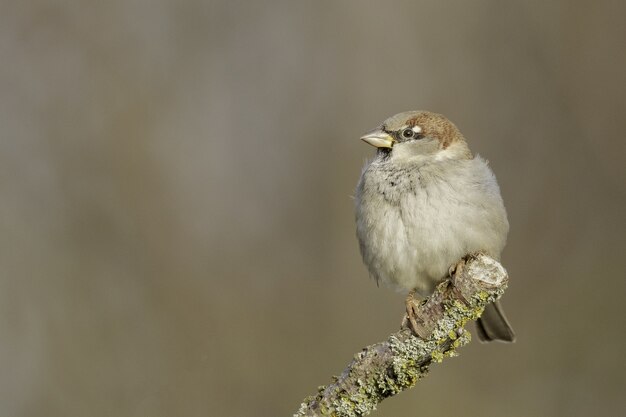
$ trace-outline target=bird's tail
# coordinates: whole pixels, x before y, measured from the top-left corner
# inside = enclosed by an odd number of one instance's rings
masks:
[[[477,321],[477,331],[479,339],[483,342],[497,341],[508,342],[515,342],[515,334],[508,321],[501,306],[498,301],[487,305],[482,315]]]

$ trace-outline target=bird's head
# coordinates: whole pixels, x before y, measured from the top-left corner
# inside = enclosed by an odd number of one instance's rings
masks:
[[[425,111],[407,111],[393,116],[384,121],[379,127],[362,136],[362,140],[377,148],[379,153],[398,162],[417,159],[426,160],[463,159],[473,158],[463,136],[456,126],[442,115]]]

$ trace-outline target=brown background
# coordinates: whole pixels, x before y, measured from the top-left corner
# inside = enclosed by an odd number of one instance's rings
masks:
[[[351,196],[364,160],[373,152],[357,138],[391,114],[408,109],[428,109],[446,114],[464,131],[474,151],[488,158],[498,177],[510,217],[511,231],[503,259],[512,280],[504,302],[520,339],[513,345],[471,343],[457,358],[436,367],[418,387],[382,404],[377,415],[552,416],[618,415],[626,410],[624,344],[626,337],[624,254],[626,52],[626,3],[622,1],[331,1],[135,1],[93,2],[2,2],[0,15],[0,416],[290,416],[303,398],[339,372],[362,346],[383,339],[400,324],[403,296],[375,286],[362,266],[355,239]]]

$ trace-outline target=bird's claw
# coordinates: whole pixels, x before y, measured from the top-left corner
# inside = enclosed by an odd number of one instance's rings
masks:
[[[462,271],[465,264],[466,263],[465,258],[464,258],[457,262],[457,263],[450,266],[448,272],[448,276],[451,278]]]
[[[425,339],[429,336],[427,331],[418,315],[419,310],[419,306],[422,304],[423,300],[415,297],[415,290],[412,290],[407,296],[405,303],[406,303],[406,314],[403,320],[402,324],[402,328],[409,328],[417,336],[423,339]]]

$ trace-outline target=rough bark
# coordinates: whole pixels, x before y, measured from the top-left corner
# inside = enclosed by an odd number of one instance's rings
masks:
[[[505,290],[508,282],[506,270],[495,260],[483,254],[475,254],[467,257],[459,263],[452,277],[440,284],[432,295],[419,306],[417,316],[429,337],[419,338],[406,328],[393,334],[385,341],[368,346],[354,356],[352,361],[339,377],[334,377],[331,384],[319,387],[317,394],[306,398],[294,417],[328,416],[343,417],[365,416],[375,409],[379,402],[415,385],[417,381],[426,375],[431,364],[441,362],[445,357],[456,356],[456,350],[471,340],[469,332],[463,328],[465,324],[478,318],[487,304],[499,298]]]

